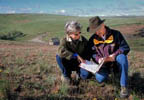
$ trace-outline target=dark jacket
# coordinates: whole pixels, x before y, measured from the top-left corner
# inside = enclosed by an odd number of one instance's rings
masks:
[[[70,38],[67,36],[65,37],[61,40],[61,41],[60,45],[58,49],[58,55],[62,58],[64,58],[68,60],[71,60],[74,53],[76,53],[82,57],[84,59],[86,59],[86,50],[88,42],[86,38],[82,36],[81,36],[79,40],[75,41],[74,41]]]
[[[126,41],[120,32],[116,30],[111,29],[107,27],[106,28],[106,33],[107,31],[106,35],[105,40],[97,35],[95,34],[93,34],[89,40],[89,48],[90,52],[89,50],[90,55],[95,61],[96,62],[98,63],[98,60],[101,58],[106,57],[114,53],[116,56],[120,54],[124,54],[127,55],[130,50],[130,49]]]

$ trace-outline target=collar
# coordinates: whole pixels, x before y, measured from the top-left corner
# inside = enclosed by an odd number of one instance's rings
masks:
[[[106,35],[105,33],[104,38],[100,37],[96,34],[94,34],[95,39],[100,40],[105,40],[109,38],[109,36],[113,35],[112,34],[111,31],[109,27],[105,26],[106,30]]]
[[[106,44],[112,43],[114,39],[112,34],[111,36],[110,36],[105,40],[103,41],[95,39],[93,41],[95,45],[102,44],[108,43]]]
[[[66,41],[71,42],[73,41],[72,38],[67,35],[66,36]],[[79,41],[82,41],[82,37],[81,35]]]
[[[67,34],[66,36],[66,41],[71,42],[72,42],[72,40]]]
[[[106,30],[107,34],[105,35],[105,39],[102,38],[95,34],[95,36],[93,40],[94,44],[97,45],[103,43],[101,44],[106,43],[108,43],[106,44],[112,43],[114,39],[113,34],[112,34],[110,29],[107,27],[106,26]]]

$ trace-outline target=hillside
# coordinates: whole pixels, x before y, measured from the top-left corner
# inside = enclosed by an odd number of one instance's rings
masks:
[[[58,46],[51,46],[46,43],[52,37],[56,37],[61,38],[64,34],[64,30],[63,28],[66,21],[74,19],[80,21],[83,26],[83,35],[89,38],[90,34],[85,31],[88,24],[88,19],[90,18],[84,17],[56,16],[57,15],[38,15],[32,14],[28,15],[22,14],[17,14],[15,15],[0,15],[0,34],[7,34],[7,32],[15,31],[19,31],[27,35],[23,36],[25,37],[20,37],[15,40],[0,40],[0,100],[120,100],[119,95],[120,89],[118,80],[114,78],[111,73],[109,80],[105,83],[101,85],[97,83],[93,77],[87,80],[81,80],[78,86],[69,86],[62,83],[60,79],[61,73],[57,65],[55,58],[57,51]],[[140,100],[144,99],[144,65],[144,38],[139,35],[141,29],[144,29],[144,17],[116,17],[112,18],[110,17],[106,17],[106,25],[107,25],[115,29],[120,30],[128,41],[131,48],[131,51],[128,56],[129,62],[129,89],[130,93],[129,100]],[[46,33],[46,37],[41,40],[46,42],[44,43],[37,43],[29,41],[45,33]]]
[[[57,15],[39,14],[0,14],[0,34],[6,34],[13,31],[19,31],[25,34],[25,37],[16,39],[19,40],[27,40],[41,34],[47,33],[48,35],[45,40],[47,40],[51,37],[56,37],[54,36],[61,37],[64,35],[64,26],[67,21],[72,20],[78,20],[83,26],[83,30],[82,32],[87,36],[91,35],[87,33],[86,30],[86,29],[88,25],[88,21],[89,17],[80,17],[62,16]],[[144,17],[136,17],[132,16],[134,17],[106,17],[102,18],[107,20],[106,21],[105,24],[112,27],[117,27],[123,25],[127,25],[134,24],[139,25],[144,24]]]

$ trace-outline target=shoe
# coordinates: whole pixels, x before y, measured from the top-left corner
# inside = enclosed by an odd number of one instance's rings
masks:
[[[61,81],[65,83],[70,84],[71,82],[71,78],[68,77],[64,77],[62,74],[61,77]]]
[[[121,87],[120,97],[123,98],[127,98],[128,96],[128,91],[127,87]]]
[[[77,72],[73,71],[72,72],[71,76],[72,80],[78,81],[80,78]]]
[[[80,78],[78,73],[74,71],[73,70],[71,75],[72,83],[71,81],[72,85],[78,85],[79,83]]]

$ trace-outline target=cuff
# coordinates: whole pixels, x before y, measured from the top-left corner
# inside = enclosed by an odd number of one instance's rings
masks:
[[[72,55],[72,58],[76,59],[78,55],[79,54],[75,53]]]
[[[92,56],[95,61],[95,62],[99,63],[98,62],[100,58],[99,56],[96,56],[96,54],[93,54]]]
[[[124,50],[119,49],[113,54],[116,56],[124,52],[122,51]]]

